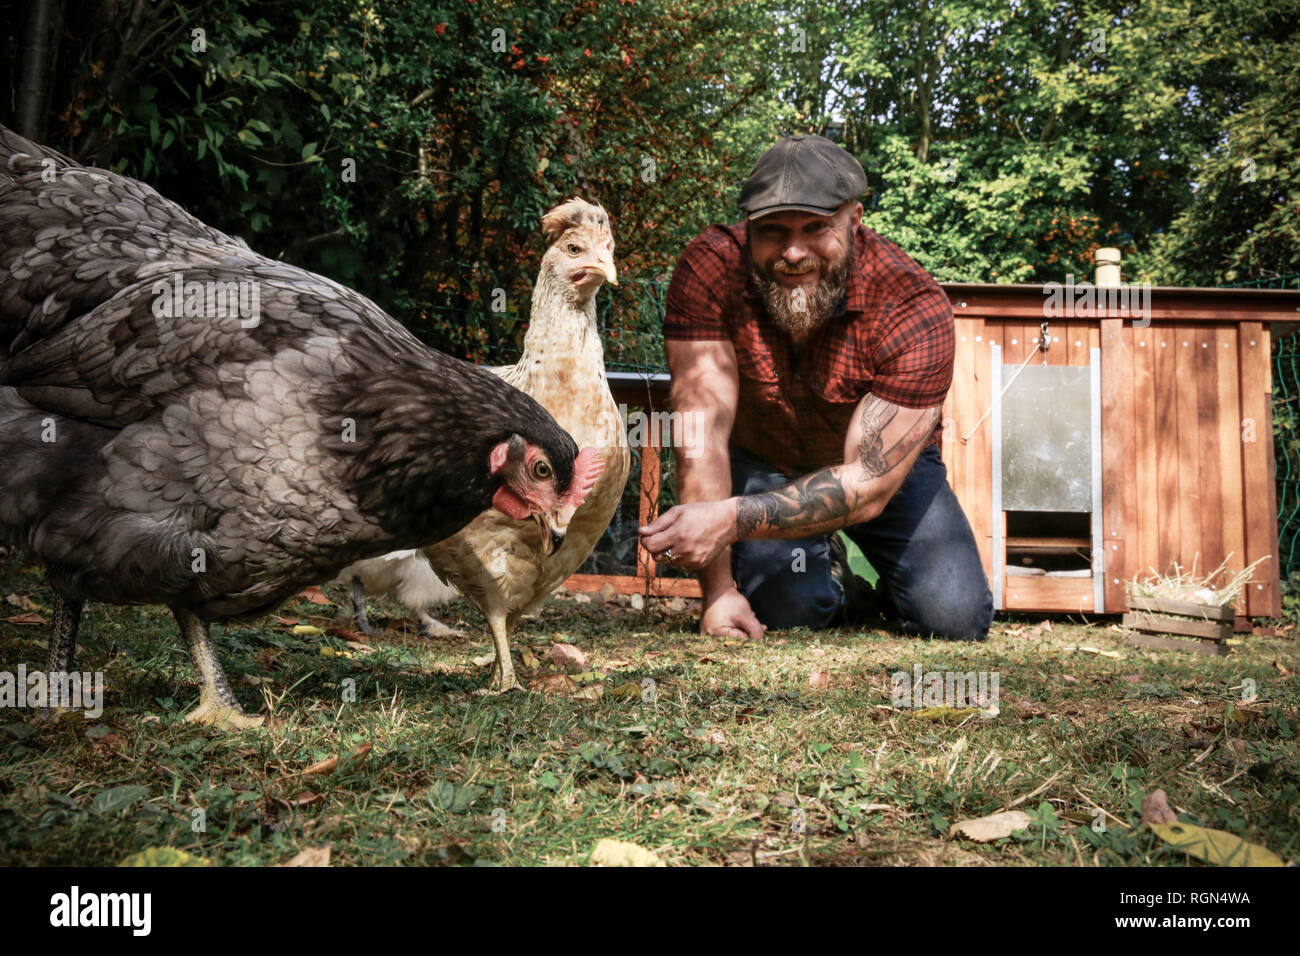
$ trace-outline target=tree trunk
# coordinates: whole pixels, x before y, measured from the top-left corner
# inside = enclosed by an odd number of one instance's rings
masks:
[[[20,134],[36,142],[43,142],[46,137],[46,109],[49,93],[49,82],[56,53],[61,17],[61,0],[31,0],[23,43],[21,76],[18,94],[16,124]]]

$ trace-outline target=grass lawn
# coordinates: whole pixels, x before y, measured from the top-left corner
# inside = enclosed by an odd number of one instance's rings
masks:
[[[1300,658],[1295,640],[1252,637],[1229,659],[1129,648],[1111,624],[1000,618],[986,644],[958,645],[875,632],[772,632],[762,644],[699,637],[693,611],[655,601],[644,611],[555,596],[515,637],[520,678],[543,689],[499,697],[476,696],[491,648],[483,620],[467,602],[455,603],[441,618],[470,632],[471,639],[424,642],[396,606],[379,602],[371,617],[390,626],[358,649],[338,635],[296,636],[293,622],[337,629],[337,608],[299,601],[256,623],[214,628],[230,682],[250,713],[268,702],[277,720],[272,729],[227,733],[181,721],[198,700],[193,668],[165,608],[89,606],[83,619],[77,667],[106,674],[106,708],[97,720],[73,712],[37,729],[23,710],[0,713],[0,864],[114,864],[145,847],[172,846],[220,865],[275,864],[328,845],[335,864],[585,864],[602,836],[634,842],[672,865],[1185,865],[1189,859],[1140,824],[1142,796],[1160,787],[1182,820],[1233,832],[1292,861],[1300,854]],[[922,669],[998,673],[999,714],[958,723],[890,707],[891,673]],[[47,628],[6,622],[27,598],[48,619],[51,595],[20,555],[1,575],[0,671],[44,668]],[[1031,813],[1029,829],[985,845],[948,835],[952,823],[1014,807]],[[574,643],[586,655],[586,672],[564,680],[549,662],[553,641]],[[1240,704],[1246,678],[1257,684],[1259,701]],[[332,771],[303,773],[328,758],[341,758]],[[643,679],[654,680],[655,700],[642,700]],[[356,702],[342,700],[351,679]]]

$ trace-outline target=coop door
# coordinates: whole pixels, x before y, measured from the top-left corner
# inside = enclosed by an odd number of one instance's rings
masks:
[[[1100,400],[1097,350],[1091,350],[1091,366],[1042,365],[1033,359],[1027,366],[995,364],[995,395],[1001,394],[994,420],[994,504],[995,530],[994,587],[997,607],[1042,610],[1099,610],[1103,578],[1094,556],[1100,553]]]

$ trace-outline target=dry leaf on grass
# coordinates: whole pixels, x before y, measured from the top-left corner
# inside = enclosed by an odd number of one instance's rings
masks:
[[[971,820],[961,821],[951,826],[949,833],[950,837],[960,834],[977,842],[986,842],[1010,836],[1014,831],[1027,828],[1031,822],[1030,814],[1019,810],[1011,810]]]
[[[8,617],[5,619],[6,623],[22,625],[43,625],[49,622],[38,613],[31,612]]]
[[[809,687],[819,690],[824,690],[828,688],[830,676],[828,672],[824,671],[815,671],[810,674],[808,680]]]
[[[310,586],[297,594],[297,598],[319,605],[332,605],[333,603],[323,593],[319,587],[315,586]]]
[[[1181,849],[1189,855],[1215,865],[1235,867],[1280,867],[1285,865],[1281,858],[1269,850],[1257,844],[1249,843],[1234,835],[1223,831],[1182,823],[1148,823],[1150,827],[1163,842]]]
[[[294,773],[286,774],[286,776],[307,775],[316,775],[334,772],[340,764],[340,759],[336,756],[313,764],[301,771]],[[358,747],[348,759],[352,761],[361,761],[367,758],[373,748],[373,744],[365,743]]]
[[[36,611],[40,609],[30,598],[25,595],[13,594],[9,594],[6,598],[7,603],[24,611]]]
[[[550,657],[553,664],[559,670],[569,672],[580,672],[585,668],[586,662],[585,656],[582,651],[572,644],[564,643],[554,643],[550,649]]]
[[[323,847],[305,849],[286,862],[279,864],[279,867],[326,867],[330,866],[331,847],[327,845]]]
[[[598,700],[602,698],[604,693],[605,687],[604,683],[590,683],[572,695],[575,699]]]
[[[538,677],[529,682],[529,689],[551,694],[557,694],[572,695],[578,688],[577,684],[570,676],[563,674],[553,674]]]
[[[1166,792],[1161,789],[1157,789],[1142,799],[1142,813],[1141,822],[1146,823],[1178,823],[1178,816],[1168,805]]]
[[[646,867],[666,867],[665,863],[652,852],[644,849],[632,843],[605,838],[599,841],[590,858],[590,865],[597,866]]]

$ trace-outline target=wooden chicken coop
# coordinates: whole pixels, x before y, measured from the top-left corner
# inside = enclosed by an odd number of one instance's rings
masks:
[[[1091,314],[1045,315],[1049,289],[1043,285],[943,284],[953,304],[956,329],[955,379],[945,404],[942,452],[951,484],[971,522],[998,610],[1119,614],[1126,609],[1125,580],[1180,567],[1206,572],[1226,561],[1230,572],[1262,559],[1236,610],[1249,617],[1280,615],[1269,323],[1300,321],[1300,290],[1151,288],[1144,320],[1102,301]],[[639,549],[636,576],[576,575],[567,582],[570,589],[598,589],[609,583],[622,592],[698,597],[694,578],[661,576],[652,556]],[[669,377],[610,374],[616,399],[633,407],[663,409],[668,397]],[[641,521],[650,520],[659,497],[660,449],[641,449]]]

